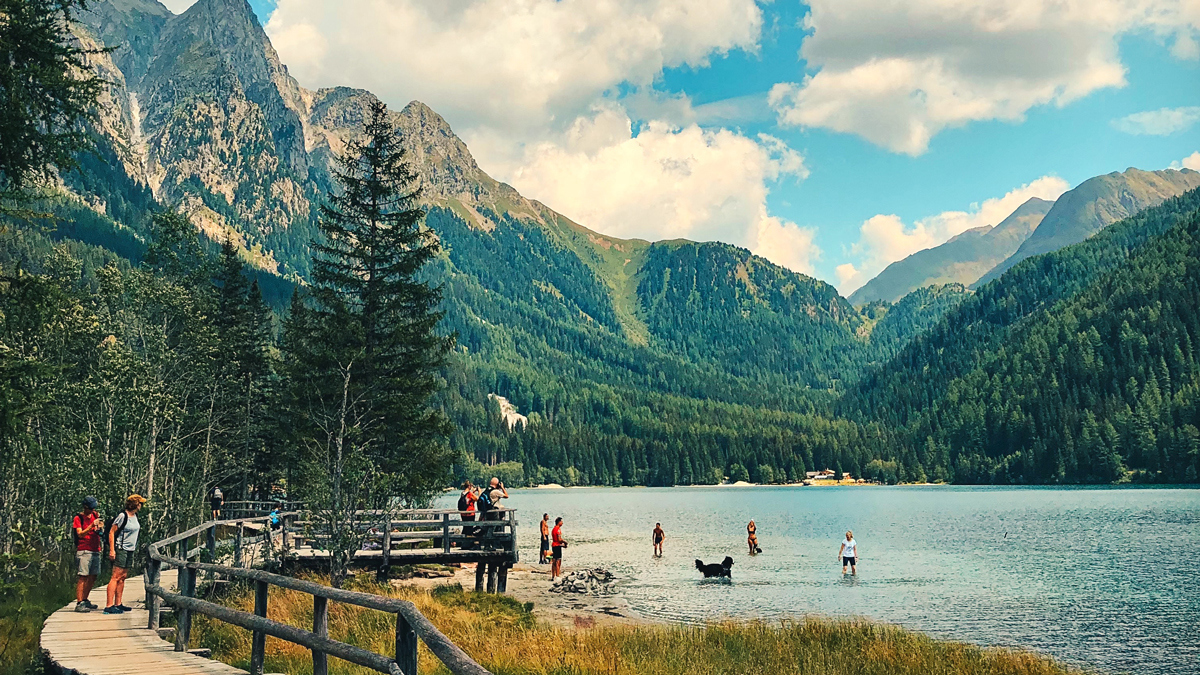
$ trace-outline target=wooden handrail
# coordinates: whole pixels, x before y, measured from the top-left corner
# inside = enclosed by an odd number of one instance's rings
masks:
[[[329,655],[390,675],[416,675],[416,639],[423,641],[434,655],[455,675],[491,675],[442,633],[409,601],[325,586],[310,581],[259,570],[186,560],[201,549],[188,548],[191,538],[207,533],[210,548],[215,539],[211,534],[217,526],[243,524],[270,520],[269,516],[208,522],[149,545],[150,564],[146,570],[147,608],[150,614],[149,628],[158,628],[158,598],[181,610],[176,635],[176,651],[187,650],[192,611],[254,631],[251,675],[262,675],[264,636],[269,635],[309,648],[314,654],[314,673],[327,672],[323,655]],[[326,601],[333,601],[394,614],[397,618],[397,653],[394,659],[331,639],[320,632],[328,628],[318,620],[313,632],[266,619],[266,589],[270,584],[315,596],[317,606],[323,608]],[[196,578],[200,571],[254,582],[256,587],[256,612],[251,614],[194,598]],[[179,582],[182,593],[171,593],[157,584],[163,563],[180,569]],[[185,557],[175,557],[163,551],[176,543]],[[290,512],[279,516],[293,517],[299,512]]]

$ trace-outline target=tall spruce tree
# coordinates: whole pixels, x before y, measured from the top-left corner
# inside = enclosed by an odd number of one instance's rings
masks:
[[[349,142],[335,173],[341,190],[331,195],[321,211],[322,240],[314,243],[314,271],[310,307],[288,323],[293,401],[303,411],[306,427],[303,439],[310,467],[305,471],[306,498],[317,503],[334,535],[333,581],[338,582],[349,556],[360,544],[353,515],[356,508],[385,508],[395,503],[424,503],[448,480],[451,455],[445,440],[450,428],[442,414],[427,405],[454,339],[438,335],[440,290],[419,279],[418,273],[440,250],[434,233],[423,227],[424,212],[418,203],[418,177],[407,162],[397,132],[382,101],[371,104],[362,139]]]

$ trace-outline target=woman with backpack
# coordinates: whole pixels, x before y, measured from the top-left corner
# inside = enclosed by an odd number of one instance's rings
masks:
[[[463,484],[457,506],[460,513],[461,520],[465,523],[475,521],[476,515],[476,503],[478,500],[478,495],[471,481],[467,480]],[[462,532],[462,536],[472,536],[475,531],[474,527],[463,525]]]
[[[113,563],[112,575],[107,587],[107,605],[102,613],[109,614],[118,614],[132,610],[123,604],[123,592],[128,572],[134,563],[138,537],[141,528],[136,514],[147,500],[136,493],[126,498],[124,511],[116,516],[108,532],[109,558]]]

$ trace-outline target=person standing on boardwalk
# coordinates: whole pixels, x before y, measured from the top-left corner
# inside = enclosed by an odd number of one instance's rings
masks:
[[[88,597],[101,570],[103,519],[97,511],[98,503],[94,496],[86,496],[82,503],[83,508],[82,512],[74,516],[72,524],[73,536],[76,547],[77,574],[76,581],[76,612],[86,612],[99,608],[89,601]]]
[[[661,523],[656,523],[655,527],[652,533],[652,538],[654,553],[655,557],[662,557],[662,546],[665,539],[665,533],[661,526]]]
[[[470,480],[466,480],[463,484],[459,499],[457,505],[460,515],[461,520],[465,523],[475,521],[476,515],[476,503],[478,500],[478,496],[473,485]],[[463,525],[462,532],[462,536],[470,536],[474,534],[475,528],[471,526]]]
[[[754,520],[750,520],[747,526],[748,537],[747,541],[750,555],[754,555],[762,551],[759,547],[756,532],[757,528]]]
[[[552,557],[551,580],[552,581],[562,574],[562,562],[563,548],[567,547],[567,543],[562,537],[562,531],[563,517],[557,517],[555,521],[555,525],[552,531]]]
[[[544,513],[543,518],[540,524],[541,538],[539,557],[539,564],[546,564],[550,562],[550,526],[548,513]]]
[[[137,513],[147,500],[136,493],[127,497],[124,510],[115,518],[108,532],[109,558],[113,565],[112,574],[107,587],[107,602],[104,614],[118,614],[132,609],[123,605],[123,592],[129,569],[133,566],[140,527]]]
[[[847,566],[850,566],[852,576],[856,576],[856,564],[857,560],[856,541],[854,540],[852,531],[847,531],[844,539],[839,550],[839,556],[841,559],[843,568],[842,572],[845,576]]]
[[[221,517],[221,512],[223,505],[223,493],[219,487],[220,486],[214,486],[210,496],[210,504],[213,520],[219,520]]]

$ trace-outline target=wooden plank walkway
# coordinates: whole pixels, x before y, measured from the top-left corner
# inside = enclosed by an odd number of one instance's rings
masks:
[[[127,580],[123,600],[133,611],[117,615],[106,615],[100,610],[76,614],[73,602],[52,614],[46,621],[41,636],[41,646],[50,661],[64,673],[80,675],[246,675],[246,672],[222,663],[184,652],[175,652],[173,644],[161,639],[156,632],[147,629],[148,614],[144,606],[145,592],[143,576],[139,575]],[[163,570],[161,585],[166,588],[175,587],[177,574],[176,570]],[[106,601],[105,588],[93,589],[89,600],[103,609]]]

